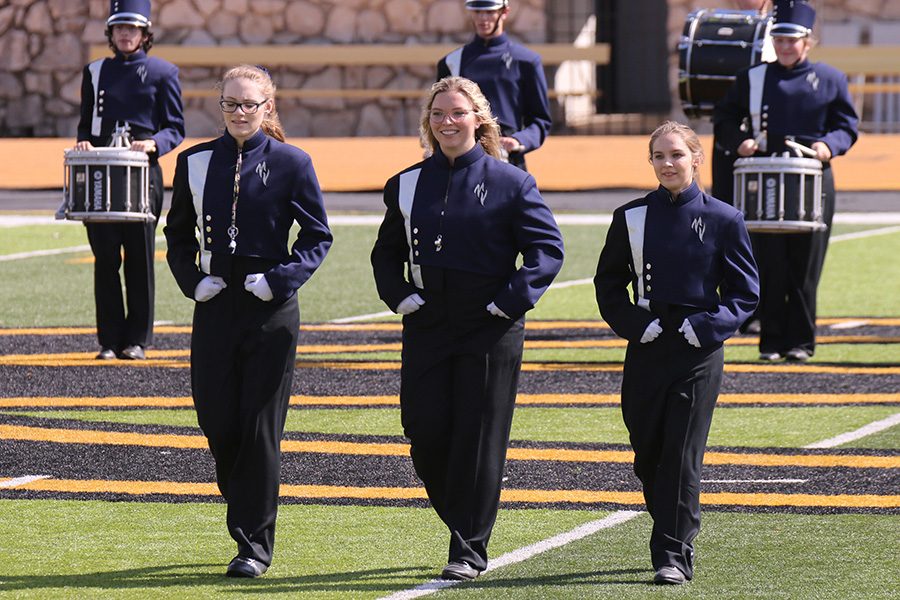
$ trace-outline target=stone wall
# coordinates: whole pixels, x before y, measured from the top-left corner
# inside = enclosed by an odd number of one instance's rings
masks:
[[[190,45],[465,42],[471,35],[461,0],[154,0],[153,25],[157,43]],[[0,0],[0,136],[75,136],[82,70],[91,44],[105,44],[104,23],[108,15],[109,0]],[[289,136],[408,135],[414,132],[418,114],[418,100],[279,99],[279,110]],[[272,68],[274,79],[281,89],[342,87],[425,89],[433,80],[433,68]],[[547,15],[567,15],[566,7],[580,6],[575,0],[515,0],[508,28],[516,38],[532,43],[548,41]],[[900,0],[816,0],[821,23],[900,21]],[[185,103],[188,135],[215,136],[222,122],[214,98],[189,98]],[[699,7],[722,8],[733,5],[728,0],[669,0],[670,46],[674,53],[687,13]],[[209,89],[221,74],[221,69],[183,68],[182,87]],[[584,20],[584,15],[569,7],[570,18]]]
[[[369,43],[439,43],[467,41],[471,35],[462,0],[154,0],[152,19],[156,44],[212,45]],[[105,44],[104,25],[109,9],[109,0],[0,0],[0,136],[74,136],[78,119],[81,75],[91,44]],[[302,100],[287,98],[279,100],[279,112],[290,136],[336,136],[412,134],[418,115],[418,100],[350,100],[332,99]],[[323,66],[318,68],[271,68],[276,84],[283,89],[360,87],[379,88],[426,88],[434,79],[434,68],[339,68]],[[533,43],[545,41],[544,0],[517,0],[507,28],[518,39]],[[190,98],[184,103],[188,136],[214,136],[221,128],[221,118],[214,98]],[[186,68],[181,71],[182,88],[210,88],[221,75],[222,69]]]

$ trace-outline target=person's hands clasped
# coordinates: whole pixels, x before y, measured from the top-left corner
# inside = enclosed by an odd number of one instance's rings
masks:
[[[274,297],[273,293],[263,273],[256,273],[247,275],[244,282],[244,289],[254,295],[261,300],[268,302],[272,300]]]
[[[645,344],[654,341],[660,334],[663,330],[660,324],[660,320],[657,318],[648,325],[645,331],[640,339],[640,343]]]
[[[492,302],[486,306],[486,310],[491,314],[495,316],[507,319],[511,318],[504,312],[493,302]]]
[[[421,306],[425,304],[425,300],[417,293],[414,293],[402,300],[397,307],[396,312],[401,315],[407,315],[417,311]]]
[[[700,349],[701,345],[697,336],[689,320],[685,318],[681,326],[678,330],[684,337],[689,344]]]
[[[195,301],[200,302],[205,302],[211,299],[220,293],[227,285],[223,278],[217,276],[206,275],[195,287],[194,296]]]

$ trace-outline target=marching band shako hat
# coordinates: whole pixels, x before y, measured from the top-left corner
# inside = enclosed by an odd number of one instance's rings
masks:
[[[508,7],[508,0],[466,0],[465,5],[466,9],[471,11],[480,10],[499,10]]]
[[[811,32],[815,22],[816,13],[814,8],[804,0],[776,0],[774,4],[773,17],[774,23],[769,34],[773,36],[792,37],[796,38],[807,37]]]
[[[134,25],[138,27],[149,28],[151,24],[150,18],[151,12],[151,4],[150,0],[111,0],[110,5],[110,15],[106,22],[107,27],[111,27],[116,24],[125,24]]]

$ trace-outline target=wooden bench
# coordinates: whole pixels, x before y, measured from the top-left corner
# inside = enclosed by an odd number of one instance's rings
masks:
[[[223,67],[245,63],[271,66],[328,67],[401,66],[434,67],[439,59],[460,45],[454,44],[316,44],[227,46],[189,46],[158,44],[152,48],[152,55],[168,60],[181,68],[198,67]],[[900,45],[880,45],[876,46],[817,46],[811,51],[810,60],[825,62],[851,75],[866,77],[900,76]],[[545,66],[558,66],[566,61],[587,61],[600,65],[609,64],[611,48],[607,43],[578,48],[570,44],[534,44],[527,46],[540,55]],[[352,88],[330,89],[282,89],[278,91],[282,97],[364,99],[375,98],[419,99],[425,91],[418,89],[372,89]],[[864,81],[850,83],[851,93],[873,93],[900,92],[900,83],[883,83]],[[188,88],[182,91],[185,98],[215,96],[218,92],[210,89]],[[110,56],[108,45],[93,45],[90,49],[90,60]],[[549,90],[552,97],[575,95],[597,95],[597,91],[561,92]]]
[[[268,66],[321,67],[407,66],[418,67],[434,67],[441,58],[460,45],[456,44],[371,44],[210,46],[187,46],[159,44],[152,48],[152,55],[170,61],[180,68],[199,67],[223,67],[246,63]],[[426,92],[422,89],[372,89],[352,88],[330,89],[278,89],[279,97],[364,99],[375,98],[420,99]],[[558,66],[566,61],[587,61],[599,64],[608,64],[610,56],[609,44],[601,44],[585,47],[576,47],[569,44],[536,44],[527,46],[540,55],[545,66]],[[184,98],[217,96],[218,92],[210,89],[187,88],[182,91]],[[111,55],[108,46],[95,45],[90,47],[90,61]],[[576,92],[558,92],[550,90],[551,97],[578,95],[596,95],[595,89]]]

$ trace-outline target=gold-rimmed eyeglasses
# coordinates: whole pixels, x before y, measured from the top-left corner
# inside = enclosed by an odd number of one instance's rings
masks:
[[[223,99],[220,99],[219,104],[222,111],[226,113],[234,113],[239,107],[244,114],[254,114],[258,111],[259,107],[267,102],[269,98],[267,98],[257,103],[251,102],[236,102]]]

